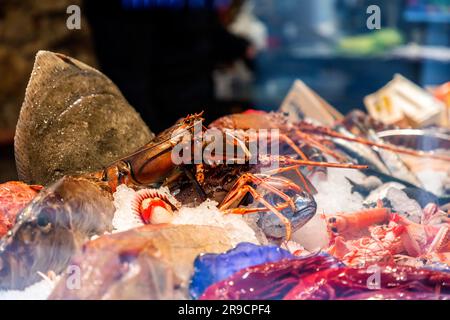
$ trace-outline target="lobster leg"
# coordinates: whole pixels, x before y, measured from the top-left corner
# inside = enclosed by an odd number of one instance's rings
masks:
[[[264,173],[270,175],[277,174],[289,171],[294,171],[300,179],[306,191],[311,194],[313,192],[312,191],[308,182],[304,176],[299,169],[300,165],[293,165],[295,166],[291,166],[280,168],[267,171]]]
[[[300,156],[301,159],[305,160],[309,160],[308,158],[302,150],[295,144],[293,140],[286,135],[281,133],[279,135],[279,139],[283,141]]]
[[[261,212],[267,212],[272,210],[266,207],[253,207],[251,208],[232,208],[224,210],[225,215],[226,214],[237,214],[244,215],[256,213]],[[289,205],[285,203],[281,203],[283,204],[278,204],[274,207],[278,210],[281,211],[289,207]]]
[[[265,155],[260,155],[259,158],[260,162],[264,164],[279,163],[285,166],[293,165],[306,166],[332,167],[332,168],[355,169],[366,169],[369,167],[366,165],[357,165],[350,163],[344,163],[324,162],[320,162],[305,160],[300,160],[294,159],[290,157],[281,156]]]
[[[299,155],[302,160],[306,160],[306,161],[310,160],[308,158],[302,150],[295,144],[293,140],[286,135],[281,133],[280,134],[279,139],[283,141],[288,145]],[[305,178],[298,168],[300,166],[293,166],[291,167],[283,168],[283,171],[279,171],[279,173],[284,172],[291,170],[294,170],[299,177],[307,192],[311,194],[311,190]]]
[[[299,130],[295,130],[295,134],[307,144],[318,149],[326,154],[327,154],[333,157],[337,160],[341,162],[345,162],[347,160],[346,157],[345,157],[338,153],[325,146],[325,145],[316,140],[312,135],[304,133]]]
[[[224,204],[229,203],[229,206],[234,203],[238,199],[232,199],[235,197],[236,191],[249,183],[253,183],[269,191],[274,193],[283,199],[284,199],[287,204],[295,211],[295,205],[290,197],[281,191],[277,189],[277,187],[272,184],[269,180],[275,180],[275,177],[268,177],[262,178],[250,173],[246,173],[241,176],[230,191],[222,202],[221,208]],[[293,183],[290,183],[288,186],[296,191],[301,191],[300,187]]]
[[[277,138],[281,141],[287,144],[301,159],[305,160],[309,160],[305,153],[301,150],[291,138],[286,135],[280,132]],[[238,145],[244,152],[248,159],[249,158],[251,157],[250,152],[243,141],[231,133],[225,130],[225,134],[230,137],[236,142],[235,145]],[[257,134],[256,136],[247,136],[248,140],[249,143],[254,142],[256,141],[253,139],[258,139],[258,138]],[[267,138],[271,138],[270,134]]]
[[[286,225],[286,238],[289,240],[292,232],[292,226],[290,222],[280,211],[290,206],[295,210],[295,205],[290,197],[278,189],[289,190],[293,190],[297,192],[301,192],[301,188],[296,184],[286,179],[279,177],[275,177],[269,176],[261,177],[250,173],[246,173],[240,177],[218,208],[226,213],[239,214],[247,214],[265,211],[271,211]],[[249,183],[253,183],[277,195],[285,201],[274,206],[265,200],[263,196],[254,189]],[[252,195],[254,199],[262,204],[263,208],[229,208],[234,204],[239,202],[249,193]]]
[[[222,204],[218,209],[225,211],[225,213],[238,214],[244,215],[245,214],[251,213],[254,211],[249,211],[245,208],[236,208],[228,209],[229,206],[237,200],[243,198],[246,194],[250,193],[256,201],[260,202],[264,206],[277,216],[284,224],[286,228],[286,240],[289,240],[291,238],[292,228],[291,222],[279,211],[279,206],[274,206],[265,200],[263,196],[258,193],[254,188],[248,185],[244,185],[241,187],[232,194],[228,202]]]
[[[315,128],[316,132],[312,131],[311,134],[318,135],[325,135],[345,140],[359,143],[384,149],[395,152],[400,153],[421,157],[426,157],[441,160],[450,161],[450,156],[442,155],[438,154],[434,154],[427,152],[415,150],[410,149],[396,146],[390,144],[374,142],[363,138],[357,137],[349,137],[340,133],[330,130],[326,128]]]

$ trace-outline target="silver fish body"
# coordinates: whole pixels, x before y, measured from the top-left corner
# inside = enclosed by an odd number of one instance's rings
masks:
[[[374,148],[381,158],[386,166],[389,170],[391,175],[397,178],[408,182],[418,187],[423,187],[420,181],[415,175],[406,165],[401,159],[397,153],[384,149],[374,147]],[[370,132],[369,136],[372,141],[379,143],[383,143],[383,140],[378,137],[374,132]]]
[[[115,208],[110,193],[94,182],[83,178],[69,177],[64,177],[48,188],[44,189],[17,217],[16,225],[0,241],[0,289],[22,289],[34,283],[40,279],[39,272],[45,274],[49,271],[60,272],[66,268],[73,254],[79,250],[83,243],[95,235],[102,234],[107,231],[112,231],[112,220]]]

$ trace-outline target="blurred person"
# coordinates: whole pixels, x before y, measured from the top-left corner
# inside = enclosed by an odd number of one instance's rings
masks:
[[[231,2],[222,0],[170,0],[151,1],[113,0],[105,2],[92,0],[85,0],[83,9],[91,26],[97,55],[101,70],[115,82],[128,100],[136,109],[154,132],[159,132],[170,126],[178,119],[188,114],[204,110],[208,121],[225,114],[227,110],[214,107],[214,92],[213,71],[218,65],[229,64],[238,59],[252,60],[255,51],[248,41],[227,31],[220,18],[230,7]]]

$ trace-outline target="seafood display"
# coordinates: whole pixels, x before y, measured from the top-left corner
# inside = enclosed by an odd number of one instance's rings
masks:
[[[361,111],[354,111],[343,117],[336,118],[333,125],[324,125],[300,115],[294,118],[284,113],[252,110],[228,115],[206,124],[201,113],[188,115],[154,137],[111,81],[97,71],[69,57],[48,52],[39,52],[27,91],[16,133],[16,157],[19,176],[25,183],[39,183],[44,187],[17,182],[0,184],[0,295],[30,290],[44,281],[49,289],[44,298],[60,299],[450,299],[450,196],[448,187],[450,156],[449,148],[421,149],[385,139],[381,133],[396,129],[373,119]],[[409,164],[411,158],[429,163],[438,180]],[[43,82],[52,84],[46,92]]]

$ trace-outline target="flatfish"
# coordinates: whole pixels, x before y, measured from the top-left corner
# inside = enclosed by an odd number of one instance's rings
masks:
[[[46,185],[57,180],[63,176],[90,172],[103,167],[115,160],[130,153],[149,142],[154,136],[139,115],[128,103],[114,83],[103,74],[88,65],[62,54],[45,51],[38,51],[32,73],[28,84],[16,129],[15,140],[15,150],[16,164],[19,178],[27,183]]]

